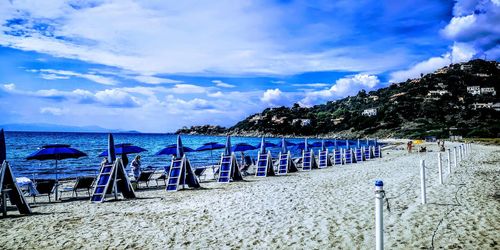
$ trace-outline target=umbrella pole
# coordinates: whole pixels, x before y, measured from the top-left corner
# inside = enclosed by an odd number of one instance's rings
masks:
[[[59,197],[58,196],[58,189],[59,185],[58,180],[58,161],[56,158],[56,182],[55,186],[56,184],[55,189],[55,200],[57,201]]]

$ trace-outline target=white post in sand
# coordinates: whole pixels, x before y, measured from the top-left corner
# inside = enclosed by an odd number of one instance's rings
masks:
[[[448,158],[447,156],[448,162],[447,162],[448,164],[448,175],[451,175],[451,150],[449,149],[447,149],[447,154]]]
[[[454,167],[456,170],[457,166],[457,149],[458,148],[454,147]]]
[[[421,194],[422,204],[426,204],[426,192],[425,175],[425,160],[421,160],[420,165],[421,184]]]
[[[442,166],[442,161],[441,154],[442,153],[438,152],[438,166],[439,180],[439,184],[443,184]]]
[[[383,189],[383,181],[379,180],[378,180],[376,181],[375,182],[375,210],[376,228],[375,226],[376,234],[376,250],[383,250],[383,244],[384,246],[383,239],[383,205],[384,201],[383,200],[385,196],[385,193]]]
[[[459,153],[459,160],[462,161],[463,160],[462,149],[462,145],[459,145],[459,149],[458,147]]]

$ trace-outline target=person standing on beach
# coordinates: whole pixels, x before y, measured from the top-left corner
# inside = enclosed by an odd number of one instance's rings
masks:
[[[131,164],[131,169],[133,174],[136,180],[137,178],[138,180],[141,170],[141,166],[140,157],[141,159],[140,155],[137,155],[134,159]]]
[[[412,151],[413,144],[412,141],[408,141],[407,146],[408,153],[411,153]]]

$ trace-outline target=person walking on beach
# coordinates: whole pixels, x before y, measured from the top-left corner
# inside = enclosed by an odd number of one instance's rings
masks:
[[[134,159],[131,164],[131,169],[133,174],[136,180],[137,178],[138,180],[141,170],[141,166],[140,157],[141,159],[140,155],[137,155]]]
[[[408,153],[411,153],[412,151],[413,144],[412,141],[408,141],[407,146]]]

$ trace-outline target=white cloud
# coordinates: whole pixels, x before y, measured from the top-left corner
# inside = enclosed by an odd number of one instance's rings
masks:
[[[476,51],[470,45],[463,43],[455,43],[452,47],[450,52],[448,52],[439,57],[433,57],[426,60],[418,63],[412,67],[406,70],[398,71],[391,73],[391,77],[390,82],[401,82],[406,80],[420,77],[420,74],[425,74],[430,73],[451,63],[455,63],[467,61],[471,59],[475,55]]]
[[[204,93],[208,90],[206,88],[201,86],[190,84],[177,84],[172,88],[170,90],[171,92],[177,94],[197,94]]]
[[[299,87],[307,87],[316,88],[325,87],[329,85],[330,84],[324,83],[300,83],[296,84],[292,84],[292,86]]]
[[[15,89],[16,85],[12,83],[8,84],[4,84],[3,86],[5,90],[9,91],[13,91]]]
[[[40,109],[40,113],[43,114],[48,114],[56,116],[60,116],[68,112],[67,111],[67,110],[55,107],[43,107],[41,108]]]
[[[335,84],[330,87],[332,88],[316,91],[305,92],[304,97],[298,102],[302,106],[311,106],[317,104],[323,103],[335,97],[342,97],[348,95],[352,95],[356,94],[359,90],[363,89],[368,90],[375,88],[380,81],[376,75],[362,74],[356,74],[356,75],[348,77],[341,78],[337,80]]]
[[[115,79],[93,73],[89,73],[85,74],[75,72],[67,70],[44,69],[42,69],[38,70],[34,69],[28,70],[30,72],[39,72],[42,78],[49,80],[66,79],[68,79],[72,77],[77,77],[89,80],[100,84],[107,85],[114,85],[118,82]]]
[[[488,58],[497,59],[500,57],[500,53],[497,53],[498,49],[500,46],[498,40],[500,36],[500,25],[498,25],[500,18],[500,5],[498,0],[491,1],[473,0],[457,0],[452,11],[454,16],[449,23],[442,31],[443,36],[457,43],[464,43],[471,47],[473,47],[479,57],[487,56]]]
[[[262,102],[268,106],[275,106],[288,105],[290,104],[289,97],[283,92],[279,89],[278,88],[274,89],[267,89],[262,95],[260,99]]]
[[[70,58],[117,67],[147,76],[168,73],[174,74],[215,72],[223,74],[292,74],[310,71],[341,70],[356,71],[373,71],[401,65],[405,60],[406,52],[398,49],[383,52],[373,51],[369,46],[361,47],[350,46],[312,51],[303,51],[305,47],[321,47],[317,45],[332,39],[323,32],[311,32],[308,26],[302,28],[306,38],[302,39],[293,38],[283,23],[292,8],[277,8],[267,1],[234,1],[230,0],[210,1],[161,1],[147,2],[128,0],[111,0],[94,2],[83,7],[75,8],[71,5],[85,5],[80,2],[57,1],[41,4],[34,1],[0,1],[0,23],[4,24],[14,18],[22,18],[25,22],[0,26],[0,45],[24,50],[35,51],[61,57]],[[143,78],[143,82],[157,84],[159,79]],[[39,30],[39,24],[47,25],[47,29]],[[300,7],[302,3],[290,3]],[[22,36],[11,35],[16,32]]]
[[[229,88],[233,88],[237,86],[230,84],[224,82],[220,80],[213,80],[212,83],[213,83],[218,87]]]
[[[152,84],[173,83],[173,84],[177,83],[181,83],[182,81],[175,80],[164,78],[147,75],[139,75],[132,78],[135,79],[135,80],[143,83]]]

